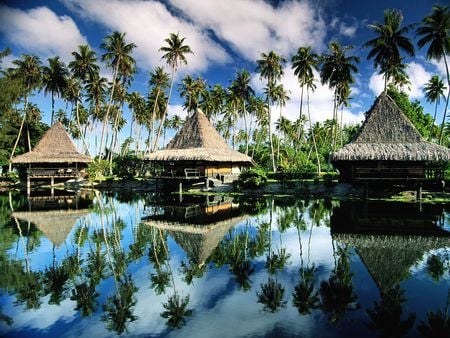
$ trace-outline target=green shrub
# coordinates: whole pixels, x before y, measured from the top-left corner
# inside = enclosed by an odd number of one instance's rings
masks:
[[[109,161],[102,159],[96,159],[88,165],[87,172],[90,180],[102,180],[108,175],[109,171]]]
[[[265,170],[261,168],[255,167],[257,168],[253,168],[243,171],[240,175],[237,184],[239,187],[246,188],[255,188],[264,186],[267,182],[267,176]]]
[[[114,174],[121,178],[133,178],[139,174],[142,167],[142,160],[134,155],[130,154],[125,156],[119,157],[114,160],[115,165],[113,172]]]

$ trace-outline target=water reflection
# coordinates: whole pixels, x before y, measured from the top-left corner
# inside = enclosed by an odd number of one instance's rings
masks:
[[[210,196],[184,197],[182,201],[175,195],[141,195],[92,192],[71,194],[54,192],[53,198],[27,199],[16,193],[0,197],[0,267],[4,273],[0,277],[0,334],[7,336],[92,336],[107,337],[112,335],[194,337],[277,336],[284,337],[301,336],[428,336],[447,334],[450,279],[449,206],[422,206],[421,210],[414,204],[389,204],[378,202],[348,202],[320,199],[304,200],[257,197]]]

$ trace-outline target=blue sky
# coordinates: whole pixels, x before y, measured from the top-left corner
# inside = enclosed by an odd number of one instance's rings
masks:
[[[104,37],[115,30],[126,32],[127,41],[137,45],[133,55],[137,62],[138,70],[131,89],[146,94],[148,74],[155,66],[164,65],[158,50],[171,32],[178,32],[195,53],[188,57],[188,66],[180,69],[179,78],[187,74],[194,77],[201,76],[212,86],[217,83],[228,86],[238,70],[247,69],[253,74],[252,86],[259,93],[264,86],[255,72],[256,60],[262,52],[273,50],[289,60],[300,45],[311,45],[318,53],[326,51],[329,41],[339,40],[343,45],[354,45],[353,54],[361,58],[355,84],[352,89],[351,107],[344,111],[344,120],[349,123],[362,121],[364,113],[370,106],[382,87],[382,80],[373,67],[372,61],[366,61],[368,50],[360,48],[363,43],[375,36],[366,25],[375,21],[382,22],[384,8],[400,9],[404,16],[404,24],[416,23],[429,13],[433,5],[447,3],[443,1],[375,0],[360,1],[356,0],[280,1],[270,0],[172,0],[158,1],[128,0],[63,0],[55,1],[32,0],[9,1],[0,2],[0,48],[10,47],[14,53],[4,61],[4,66],[25,52],[39,55],[45,64],[48,57],[59,55],[67,64],[71,59],[71,52],[77,49],[78,45],[88,43],[100,56],[102,52],[99,47]],[[406,58],[411,84],[410,96],[421,101],[428,113],[433,113],[433,106],[426,103],[422,93],[423,86],[433,74],[444,75],[444,65],[425,61],[425,50],[416,50],[416,58]],[[332,92],[318,82],[318,88],[311,98],[311,110],[315,122],[332,117]],[[282,113],[293,120],[297,118],[299,105],[299,90],[297,82],[288,62],[282,82],[290,92],[291,99]],[[50,99],[41,93],[32,99],[45,113],[44,122],[50,122]],[[183,118],[187,114],[182,111],[180,98],[175,92],[168,115],[180,114]],[[102,74],[111,78],[111,71],[102,66]],[[442,115],[443,104],[437,117],[439,122]],[[122,138],[129,133],[125,127]],[[57,107],[63,107],[62,102],[57,101]],[[125,116],[129,119],[129,113],[126,109]]]

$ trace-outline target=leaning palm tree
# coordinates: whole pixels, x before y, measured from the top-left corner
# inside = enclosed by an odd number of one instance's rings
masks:
[[[416,31],[416,35],[421,37],[418,42],[419,48],[423,48],[425,45],[429,45],[427,52],[427,59],[434,59],[439,62],[443,58],[446,70],[448,90],[441,127],[439,135],[439,142],[441,144],[446,117],[447,108],[450,96],[450,75],[446,55],[450,53],[450,39],[449,35],[450,27],[450,12],[448,6],[434,6],[431,14],[423,18],[421,26]]]
[[[68,71],[65,64],[62,62],[58,56],[52,58],[48,58],[49,65],[43,67],[42,71],[43,77],[43,85],[45,94],[51,93],[52,112],[51,119],[51,125],[53,125],[54,119],[54,112],[55,95],[61,96],[65,89],[67,82]]]
[[[273,89],[272,93],[274,100],[277,104],[279,108],[280,117],[279,115],[279,117],[280,121],[283,117],[282,114],[282,110],[286,105],[287,101],[291,99],[288,95],[289,91],[284,88],[283,84],[277,84]],[[281,136],[279,142],[278,140],[277,149],[277,165],[279,165]]]
[[[441,97],[445,98],[444,91],[447,89],[442,79],[437,75],[433,75],[425,85],[424,89],[426,100],[431,103],[435,103],[435,107],[434,111],[433,122],[430,127],[429,138],[431,138],[432,134],[432,130],[434,126],[436,118],[437,109],[440,102]]]
[[[412,29],[412,25],[400,27],[404,17],[400,11],[387,9],[384,13],[384,23],[375,23],[368,25],[378,36],[362,45],[365,48],[371,48],[371,49],[366,59],[374,59],[374,65],[380,69],[380,74],[384,74],[384,90],[386,91],[388,81],[397,67],[400,67],[402,63],[401,50],[410,56],[414,56],[414,47],[409,38],[404,35]]]
[[[132,58],[131,54],[136,45],[133,43],[126,43],[125,38],[125,33],[121,33],[116,31],[106,37],[100,47],[105,50],[105,54],[102,55],[102,61],[107,61],[107,66],[113,69],[113,75],[109,101],[106,110],[99,147],[100,157],[102,159],[102,152],[103,142],[106,126],[109,120],[109,116],[114,98],[114,92],[117,85],[119,75],[124,72],[124,68],[127,70],[133,69],[136,61]]]
[[[246,137],[245,140],[245,154],[248,154],[249,138],[250,133],[249,132],[248,119],[247,114],[246,105],[250,96],[254,95],[254,91],[250,85],[251,78],[250,74],[247,70],[243,70],[236,73],[236,78],[233,82],[232,86],[233,90],[239,98],[241,108],[240,109],[244,122],[244,128]]]
[[[161,58],[165,60],[167,65],[170,67],[171,71],[170,90],[169,88],[168,102],[167,106],[163,114],[162,119],[160,124],[155,138],[154,149],[155,149],[162,130],[167,113],[169,105],[173,87],[174,77],[177,70],[180,65],[183,64],[187,65],[187,61],[186,54],[193,54],[193,53],[189,45],[184,45],[185,38],[180,38],[179,34],[170,33],[170,36],[164,41],[168,44],[158,50],[164,53]]]
[[[268,88],[266,99],[268,110],[268,124],[269,140],[271,151],[271,159],[273,171],[276,172],[276,169],[274,153],[272,135],[271,128],[272,124],[271,113],[271,105],[273,100],[273,96],[270,90],[283,75],[283,65],[287,62],[284,58],[278,55],[273,51],[268,52],[270,53],[261,53],[261,59],[257,60],[257,70],[260,74],[260,78],[265,78],[267,81],[267,90]]]
[[[12,73],[14,77],[17,77],[22,83],[24,87],[24,113],[17,137],[15,142],[10,156],[9,171],[12,171],[12,166],[11,161],[13,157],[22,133],[23,128],[26,118],[26,114],[28,107],[28,97],[36,87],[37,88],[40,84],[42,77],[40,65],[40,61],[38,57],[33,55],[27,55],[23,54],[21,59],[13,61],[13,64],[18,67],[14,69]]]

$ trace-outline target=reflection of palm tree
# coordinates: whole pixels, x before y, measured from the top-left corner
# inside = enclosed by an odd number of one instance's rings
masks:
[[[257,291],[258,303],[264,304],[264,310],[269,310],[273,313],[279,310],[279,308],[284,307],[287,302],[283,300],[284,293],[285,289],[281,284],[277,282],[276,278],[269,277],[267,283],[261,284],[261,291],[259,294]]]
[[[42,286],[41,282],[42,280],[42,276],[40,272],[35,272],[29,271],[22,274],[20,282],[16,287],[16,295],[17,303],[20,304],[25,303],[27,309],[39,309],[41,304],[40,300],[40,296],[42,292]]]
[[[173,295],[169,296],[167,303],[163,303],[163,306],[166,310],[161,313],[161,317],[168,319],[167,324],[172,327],[179,328],[183,325],[184,321],[184,317],[192,315],[192,310],[187,308],[189,301],[189,295],[184,297],[180,296],[176,291]]]
[[[197,264],[191,260],[190,260],[186,263],[183,261],[181,264],[181,271],[184,275],[184,280],[188,285],[192,284],[193,280],[193,278],[201,278],[206,270],[207,265],[203,264]]]
[[[159,295],[160,295],[165,292],[166,287],[170,284],[170,274],[169,272],[159,268],[157,268],[155,273],[151,273],[150,276],[151,284],[151,288]]]
[[[305,269],[301,269],[302,278],[297,285],[294,290],[293,295],[293,304],[298,310],[300,314],[305,315],[311,313],[311,309],[315,309],[319,307],[320,303],[319,299],[318,294],[314,289],[314,274],[316,270],[317,270],[313,264],[310,268]]]
[[[70,299],[77,302],[75,309],[77,311],[81,310],[82,316],[90,316],[94,311],[95,313],[98,303],[96,298],[100,295],[95,289],[95,285],[89,284],[83,281],[83,283],[75,285],[75,289],[72,289],[72,295]]]
[[[440,309],[435,312],[429,312],[427,315],[428,319],[428,323],[421,321],[418,328],[419,333],[423,336],[431,338],[434,337],[450,337],[450,317],[448,316],[450,301],[450,288],[447,294],[447,298],[446,307],[443,313]]]
[[[55,304],[59,305],[64,298],[64,294],[66,290],[66,283],[70,277],[68,273],[63,265],[59,265],[54,262],[53,265],[45,270],[44,275],[45,294],[50,293],[50,297],[49,304]]]
[[[445,272],[445,269],[443,261],[441,261],[440,257],[437,255],[431,255],[427,260],[427,264],[426,268],[428,273],[433,280],[438,281],[441,279]]]
[[[357,302],[356,304],[357,296],[353,291],[352,278],[353,275],[350,271],[349,253],[347,248],[338,247],[337,251],[338,259],[335,268],[334,268],[328,281],[322,281],[320,286],[321,306],[323,310],[329,314],[329,322],[336,325],[348,310],[355,310],[359,308],[359,304]]]
[[[136,303],[136,299],[133,294],[139,289],[134,284],[133,279],[129,275],[119,279],[118,287],[115,294],[109,297],[103,307],[103,309],[106,313],[102,316],[102,320],[107,322],[107,326],[108,330],[121,334],[127,330],[127,322],[134,322],[138,317],[133,314],[133,308]]]
[[[372,330],[381,331],[383,337],[401,337],[406,336],[413,326],[415,321],[415,314],[410,314],[407,319],[402,320],[402,303],[406,300],[403,296],[404,291],[403,291],[398,284],[383,295],[380,303],[376,302],[375,301],[373,310],[368,309],[367,313],[372,321],[367,326]]]

